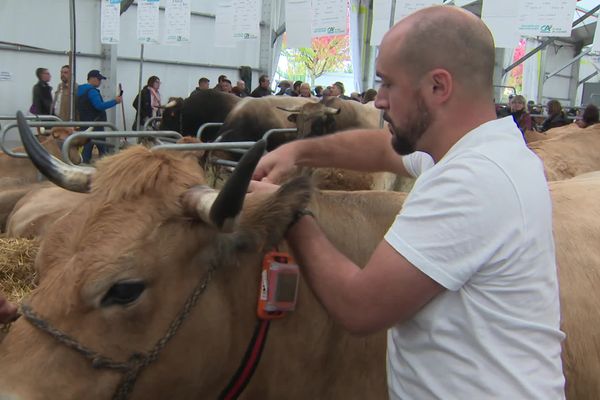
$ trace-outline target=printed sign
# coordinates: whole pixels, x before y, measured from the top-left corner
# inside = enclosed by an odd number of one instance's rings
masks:
[[[114,44],[119,43],[120,37],[120,0],[103,0],[101,4],[101,32],[100,36],[102,44]]]

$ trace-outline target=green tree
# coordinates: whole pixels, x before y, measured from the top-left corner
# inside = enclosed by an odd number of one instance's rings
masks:
[[[290,49],[286,48],[281,51],[287,57],[290,64],[302,67],[294,67],[299,69],[303,68],[309,76],[311,85],[314,86],[315,80],[326,72],[341,72],[345,71],[350,60],[349,51],[349,39],[348,35],[340,35],[336,36],[325,36],[312,39],[312,48]]]

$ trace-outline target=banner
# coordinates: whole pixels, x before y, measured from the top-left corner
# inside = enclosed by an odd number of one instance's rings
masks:
[[[311,0],[286,0],[285,6],[287,42],[287,48],[296,48],[311,47],[312,40],[311,31],[311,17],[312,13],[311,8]]]
[[[234,40],[251,40],[258,39],[260,35],[261,2],[258,0],[234,0],[235,9],[233,21],[234,21]]]
[[[151,43],[158,43],[159,33],[159,0],[138,0],[137,15],[137,42],[146,44]]]
[[[234,36],[234,17],[235,15],[234,0],[218,0],[216,13],[215,28],[215,36],[214,45],[217,47],[235,47]]]
[[[101,31],[100,38],[102,44],[114,44],[119,43],[120,37],[120,4],[121,0],[102,0],[101,7]]]
[[[483,0],[481,20],[487,25],[493,36],[496,48],[501,48],[512,49],[516,47],[520,38],[518,27],[518,0],[505,0],[502,2],[491,0]]]
[[[577,0],[520,0],[519,5],[519,30],[520,34],[531,36],[552,36],[567,37],[571,35],[572,24]]]
[[[315,37],[339,35],[345,35],[347,32],[346,28],[347,24],[347,0],[316,0],[312,2],[313,13],[312,16],[312,36]]]
[[[190,38],[191,5],[189,0],[167,0],[165,12],[165,36],[164,43],[169,44],[190,43]]]

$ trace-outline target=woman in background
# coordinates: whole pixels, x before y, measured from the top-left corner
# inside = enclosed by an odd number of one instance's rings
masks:
[[[516,95],[511,99],[510,106],[510,114],[520,130],[523,134],[527,130],[532,130],[532,120],[530,115],[526,108],[526,101],[523,95]]]
[[[132,130],[137,130],[138,112],[140,119],[140,130],[142,129],[145,123],[149,118],[161,116],[161,99],[159,91],[160,85],[161,84],[160,79],[156,76],[152,76],[147,80],[147,85],[143,87],[139,95],[134,98],[133,106],[136,110],[136,117],[133,124]],[[138,109],[139,96],[141,97],[141,106],[139,111]]]
[[[563,111],[561,103],[557,100],[551,99],[546,105],[548,116],[544,121],[542,125],[541,132],[545,132],[550,129],[562,126],[569,124]]]

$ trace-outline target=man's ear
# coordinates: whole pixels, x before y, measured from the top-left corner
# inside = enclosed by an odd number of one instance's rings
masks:
[[[439,104],[445,103],[452,96],[454,88],[452,75],[447,70],[443,69],[434,69],[427,74],[428,78],[428,86],[431,90],[430,94],[432,97],[432,101]]]

